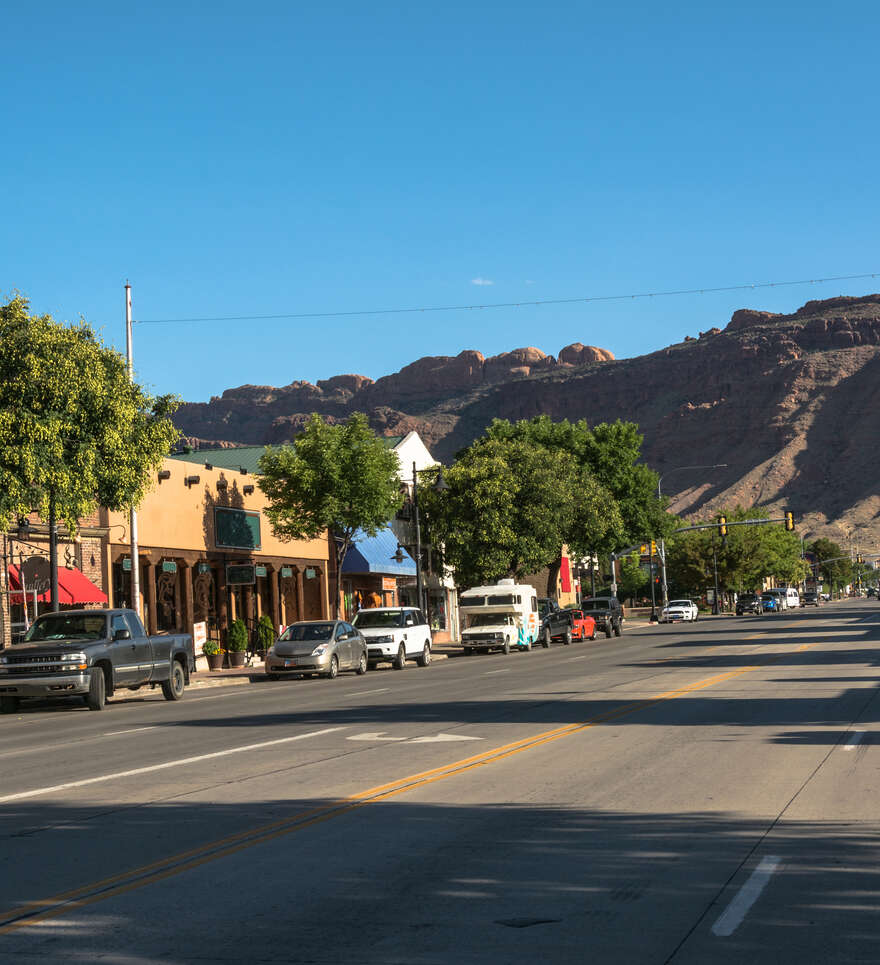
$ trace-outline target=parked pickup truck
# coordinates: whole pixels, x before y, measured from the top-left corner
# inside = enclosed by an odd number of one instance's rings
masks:
[[[593,597],[582,600],[581,607],[583,613],[592,617],[595,621],[597,628],[605,633],[607,639],[613,635],[620,637],[622,630],[623,613],[619,602],[616,597]]]
[[[160,687],[166,700],[180,700],[196,666],[192,637],[187,634],[147,636],[138,614],[129,609],[103,609],[99,610],[73,610],[42,614],[31,626],[20,643],[0,652],[0,713],[16,712],[21,698],[82,695],[90,710],[103,710],[106,698],[121,689],[137,690],[143,686]]]

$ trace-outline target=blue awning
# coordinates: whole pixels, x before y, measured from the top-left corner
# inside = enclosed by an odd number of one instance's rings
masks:
[[[393,558],[397,552],[398,542],[390,527],[385,526],[373,538],[360,531],[355,535],[353,543],[347,553],[342,566],[342,573],[355,574],[365,574],[370,573],[401,576],[416,576],[415,561],[403,550],[404,560],[399,563]]]

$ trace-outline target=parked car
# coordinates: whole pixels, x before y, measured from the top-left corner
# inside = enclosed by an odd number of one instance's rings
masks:
[[[751,613],[761,615],[763,612],[762,601],[760,596],[754,593],[744,593],[738,597],[736,605],[736,615],[740,616],[746,613]]]
[[[304,621],[291,624],[275,642],[266,655],[265,670],[268,679],[278,680],[283,676],[325,676],[333,680],[342,670],[353,670],[360,675],[366,673],[368,664],[367,644],[360,632],[344,620],[327,621]]]
[[[433,643],[431,630],[421,610],[413,607],[380,607],[360,610],[351,622],[366,640],[369,662],[392,661],[395,669],[403,670],[408,659],[416,659],[420,666],[426,667],[430,664]]]
[[[581,609],[584,614],[593,617],[598,630],[605,632],[606,638],[610,638],[613,634],[619,637],[622,631],[623,612],[617,597],[592,597],[582,600]]]
[[[671,601],[662,609],[660,617],[660,622],[664,623],[685,622],[695,622],[698,618],[698,607],[694,602],[688,599],[677,600]]]
[[[577,640],[595,640],[596,634],[596,622],[594,618],[581,610],[571,609],[573,624],[573,637]]]
[[[820,600],[819,593],[813,589],[805,591],[801,600],[803,606],[807,606],[814,605],[818,607],[820,604]]]
[[[783,605],[780,603],[779,594],[773,591],[766,591],[761,594],[762,607],[763,613],[780,613]]]

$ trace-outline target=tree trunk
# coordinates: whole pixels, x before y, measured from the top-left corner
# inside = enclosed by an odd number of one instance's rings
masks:
[[[340,619],[339,606],[339,601],[341,581],[341,569],[350,546],[350,537],[345,537],[341,543],[336,541],[336,563],[334,601],[334,615],[335,619]]]
[[[561,567],[561,558],[552,563],[548,568],[547,586],[546,595],[551,598],[555,599],[556,595],[558,579]]]

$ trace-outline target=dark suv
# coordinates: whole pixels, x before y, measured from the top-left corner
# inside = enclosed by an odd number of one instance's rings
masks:
[[[593,616],[597,630],[604,631],[607,639],[613,635],[620,637],[622,629],[623,612],[619,600],[615,597],[593,597],[582,600],[581,609],[585,615]]]
[[[736,615],[739,616],[745,613],[752,613],[760,615],[763,613],[762,602],[761,597],[754,593],[745,593],[738,597],[736,605]]]

